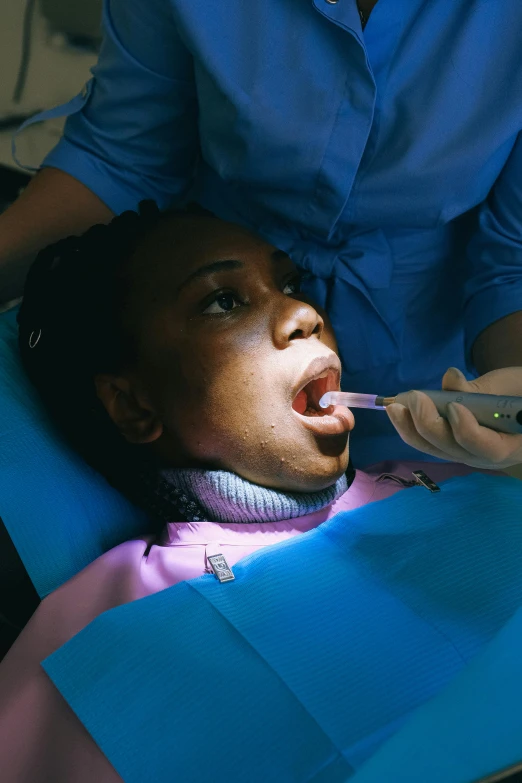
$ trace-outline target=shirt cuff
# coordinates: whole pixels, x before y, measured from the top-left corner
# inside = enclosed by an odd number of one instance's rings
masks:
[[[160,181],[151,176],[138,178],[131,176],[124,170],[84,150],[72,143],[64,137],[42,162],[41,168],[52,167],[63,171],[78,180],[96,195],[110,209],[116,214],[129,210],[136,210],[141,200],[153,199],[162,210],[167,208],[179,194],[176,187],[166,189],[164,180]]]

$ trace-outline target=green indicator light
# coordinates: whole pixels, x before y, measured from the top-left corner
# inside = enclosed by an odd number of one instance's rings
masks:
[[[497,418],[499,418],[500,414],[498,413],[494,413],[494,417]]]

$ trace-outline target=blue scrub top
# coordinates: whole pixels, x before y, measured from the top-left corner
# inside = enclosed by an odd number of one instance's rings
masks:
[[[286,251],[308,272],[307,291],[329,312],[338,336],[346,390],[389,395],[410,388],[440,388],[441,375],[452,364],[473,374],[469,351],[479,333],[493,322],[522,308],[522,62],[520,56],[521,0],[379,0],[363,33],[355,0],[255,0],[251,2],[194,0],[105,0],[104,43],[93,77],[78,97],[51,114],[70,114],[63,138],[42,164],[64,170],[85,184],[117,214],[153,197],[163,208],[191,196],[220,216],[249,226]],[[387,458],[411,458],[414,452],[399,440],[384,414],[361,411],[352,438],[352,456],[359,466]]]

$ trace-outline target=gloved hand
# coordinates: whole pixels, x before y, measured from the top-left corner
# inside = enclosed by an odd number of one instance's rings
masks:
[[[387,407],[389,417],[402,439],[412,447],[438,458],[466,464],[473,467],[500,470],[522,462],[522,435],[499,433],[479,425],[473,414],[465,407],[457,403],[449,403],[448,408],[448,421],[439,416],[435,406],[428,396],[416,391],[408,395],[407,406],[395,403]],[[522,367],[512,367],[492,371],[469,383],[458,369],[450,368],[445,374],[442,381],[442,389],[522,397]]]

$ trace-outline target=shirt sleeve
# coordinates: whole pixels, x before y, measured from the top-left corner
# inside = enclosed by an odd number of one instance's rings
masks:
[[[192,58],[180,39],[167,0],[105,0],[103,15],[103,41],[98,62],[79,109],[68,116],[62,139],[41,164],[63,170],[83,183],[117,214],[127,209],[135,209],[141,199],[152,198],[163,208],[183,197],[191,184],[198,154],[197,107]]]
[[[466,353],[470,358],[474,342],[480,333],[495,321],[522,309],[522,134],[519,134],[511,153],[500,175],[485,201],[479,208],[477,229],[468,246],[470,269],[465,292]]]

